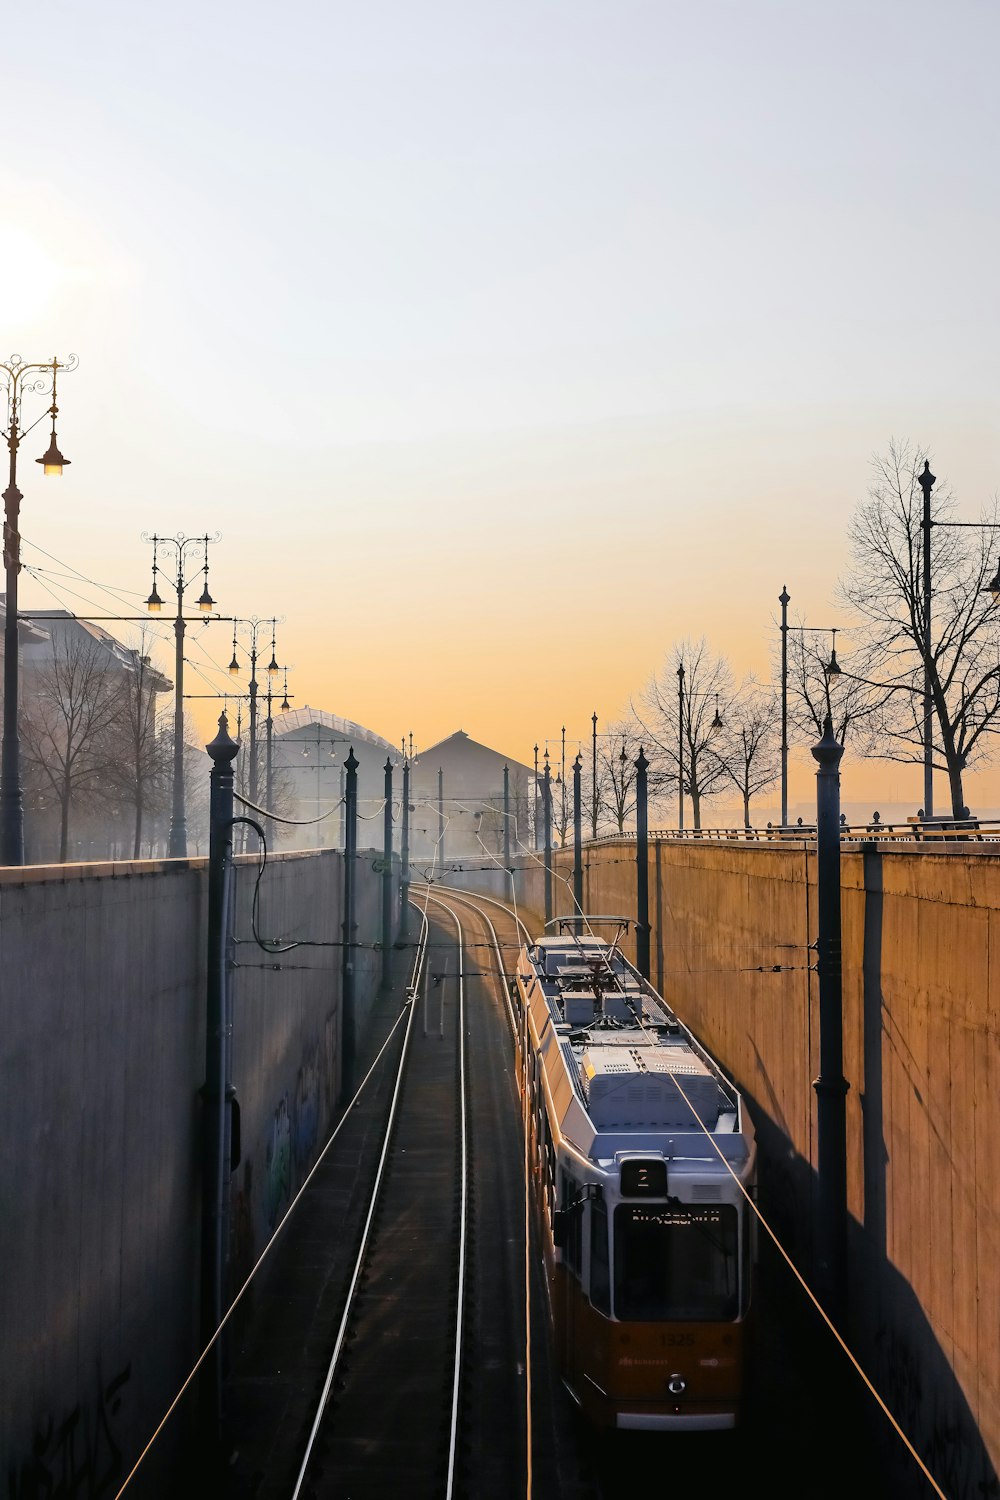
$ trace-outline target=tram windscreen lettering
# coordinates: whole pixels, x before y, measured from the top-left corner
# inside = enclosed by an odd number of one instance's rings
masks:
[[[615,1315],[622,1320],[668,1320],[721,1321],[734,1319],[738,1313],[738,1216],[734,1206],[621,1205],[615,1211],[614,1238]]]

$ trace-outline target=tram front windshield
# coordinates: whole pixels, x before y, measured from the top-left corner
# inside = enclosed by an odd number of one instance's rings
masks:
[[[621,1204],[614,1213],[614,1269],[615,1315],[622,1320],[673,1320],[710,1321],[732,1320],[738,1314],[738,1213],[733,1205]]]

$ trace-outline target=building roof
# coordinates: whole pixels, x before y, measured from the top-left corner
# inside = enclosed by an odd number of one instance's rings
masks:
[[[398,759],[400,751],[382,736],[360,724],[329,712],[306,705],[300,709],[293,709],[275,716],[273,720],[273,732],[276,737],[293,734],[312,725],[319,724],[350,740],[378,746],[387,750]]]
[[[446,749],[473,752],[480,751],[507,763],[511,771],[520,770],[533,775],[533,769],[512,757],[506,757],[500,752],[471,738],[464,730],[458,730],[440,741],[418,752],[418,758],[426,763],[435,755]]]
[[[24,611],[19,611],[18,628],[18,638],[21,645],[40,644],[48,639],[48,634],[39,625],[33,624],[24,618]],[[6,617],[6,593],[0,593],[0,628],[5,627]]]
[[[46,648],[57,637],[68,639],[75,635],[87,637],[107,652],[113,666],[124,672],[134,672],[142,660],[149,675],[149,689],[156,694],[172,690],[173,682],[152,665],[149,657],[141,657],[138,651],[125,645],[99,624],[80,618],[68,611],[44,611],[26,610],[19,612],[19,618],[32,621],[39,616],[39,623],[30,626],[36,633],[24,654],[25,664],[36,662],[51,654]]]

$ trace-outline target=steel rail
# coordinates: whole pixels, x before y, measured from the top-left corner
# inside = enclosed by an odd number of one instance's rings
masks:
[[[292,1500],[298,1500],[321,1423],[327,1405],[342,1352],[349,1320],[368,1245],[372,1225],[381,1190],[405,1068],[416,1009],[415,996],[419,986],[426,955],[429,926],[426,914],[421,912],[422,926],[409,985],[410,1013],[402,1046],[383,1143],[362,1235],[361,1244],[349,1285],[344,1308],[329,1366],[292,1495]]]
[[[457,1297],[451,1411],[445,1500],[453,1500],[455,1480],[455,1464],[458,1440],[458,1424],[465,1314],[465,1294],[468,1228],[468,1107],[466,1081],[465,1011],[464,1004],[465,989],[463,932],[461,920],[457,912],[438,896],[430,895],[433,900],[450,914],[456,926],[458,953],[458,998],[459,1108],[461,1127],[460,1149],[461,1183]]]
[[[466,891],[461,888],[449,887],[438,881],[441,889],[446,891],[451,895],[456,895],[477,901],[484,901],[491,905],[495,906],[514,919],[526,942],[531,942],[531,936],[526,925],[511,906],[498,899],[476,891]]]
[[[531,1357],[531,1204],[530,1187],[531,1181],[526,1110],[526,1091],[520,1088],[523,1142],[524,1214],[525,1382],[525,1500],[531,1500],[533,1488],[532,1362]],[[528,941],[529,937],[526,926],[512,909],[501,902],[479,893],[467,893],[448,887],[449,897],[455,897],[486,924],[491,936],[497,963],[499,981],[503,989],[506,1013],[516,1051],[521,1045],[498,935],[494,922],[476,903],[481,899],[497,906],[513,919]],[[429,897],[450,910],[439,895]]]
[[[526,941],[530,941],[527,930],[511,908],[477,892],[465,893],[456,888],[442,886],[454,900],[455,896],[471,910],[481,917],[488,926],[497,961],[499,977],[503,983],[504,998],[507,1017],[513,1037],[517,1040],[518,1030],[504,964],[498,935],[495,927],[489,916],[476,905],[477,901],[484,900],[500,906],[507,915],[512,916],[521,928]]]

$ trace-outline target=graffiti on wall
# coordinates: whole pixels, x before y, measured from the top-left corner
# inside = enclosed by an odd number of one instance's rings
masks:
[[[293,1116],[293,1136],[295,1165],[300,1170],[307,1169],[311,1162],[318,1138],[320,1105],[320,1049],[318,1041],[314,1039],[307,1047],[297,1075]]]
[[[970,1414],[964,1422],[957,1404],[944,1383],[930,1375],[926,1359],[922,1359],[898,1330],[884,1323],[879,1326],[876,1341],[881,1389],[889,1408],[941,1488],[948,1496],[992,1500],[1000,1495],[1000,1482],[984,1451]]]
[[[123,1474],[122,1453],[115,1436],[116,1419],[120,1410],[124,1391],[131,1379],[131,1361],[105,1384],[99,1372],[95,1400],[89,1407],[79,1404],[58,1420],[50,1416],[35,1433],[31,1457],[19,1466],[12,1466],[8,1475],[8,1500],[97,1500],[116,1493]]]

